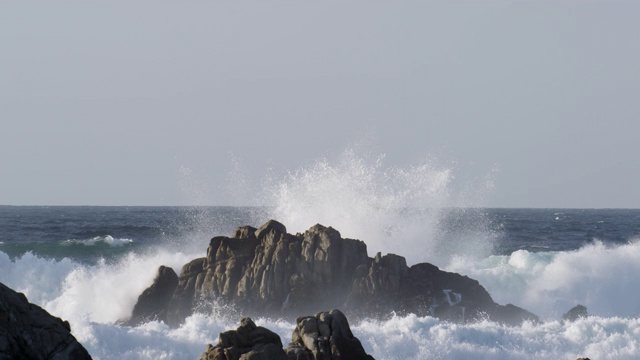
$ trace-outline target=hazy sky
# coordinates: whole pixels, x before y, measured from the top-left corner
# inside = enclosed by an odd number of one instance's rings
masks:
[[[250,2],[184,2],[116,1],[101,3],[2,2],[0,8],[0,204],[174,205],[195,203],[230,204],[246,202],[267,172],[277,177],[325,157],[330,159],[356,143],[367,143],[368,152],[385,155],[385,166],[411,166],[428,160],[455,173],[459,188],[489,176],[494,186],[481,205],[507,207],[640,207],[640,2],[582,1]]]

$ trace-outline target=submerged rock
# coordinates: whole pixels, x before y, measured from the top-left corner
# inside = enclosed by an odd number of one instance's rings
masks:
[[[393,311],[399,314],[415,313],[420,316],[430,315],[449,321],[464,322],[487,318],[508,324],[518,324],[525,320],[537,320],[536,316],[511,304],[504,306],[495,303],[489,294],[477,281],[456,273],[446,272],[431,264],[425,263],[407,266],[405,258],[399,255],[378,253],[373,259],[368,256],[366,244],[359,240],[342,238],[338,230],[318,224],[301,234],[292,235],[286,232],[286,227],[274,219],[257,228],[246,226],[237,229],[232,237],[219,236],[211,239],[205,257],[196,259],[183,266],[176,286],[165,312],[153,311],[159,319],[166,313],[166,322],[172,326],[179,326],[202,302],[215,301],[232,305],[243,313],[264,316],[296,316],[302,313],[316,313],[318,309],[343,308],[358,317],[385,316]]]
[[[38,306],[30,303],[24,295],[14,291],[0,282],[0,359],[49,359],[53,360],[74,359],[83,360],[91,358],[87,351],[75,338],[71,333],[69,323],[51,315],[46,311]]]
[[[562,320],[572,322],[577,320],[580,318],[584,318],[588,317],[588,315],[587,308],[583,305],[578,304],[574,307],[568,311],[568,312],[563,315]]]

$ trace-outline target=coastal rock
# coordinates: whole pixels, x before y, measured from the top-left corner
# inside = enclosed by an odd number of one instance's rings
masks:
[[[178,285],[178,276],[172,268],[164,266],[160,266],[157,274],[152,285],[144,291],[138,298],[133,310],[131,318],[125,322],[126,325],[135,326],[148,321],[155,320],[167,322],[167,312],[168,306]]]
[[[568,312],[563,315],[562,320],[572,322],[577,320],[580,318],[584,318],[588,317],[588,315],[587,308],[583,305],[576,305],[576,306],[569,310]]]
[[[362,360],[373,360],[373,356],[367,355],[359,340],[352,333],[347,318],[340,310],[333,310],[329,312],[321,312],[314,316],[299,317],[296,321],[296,327],[292,334],[292,341],[285,350],[290,359],[303,360],[324,360],[339,359]]]
[[[218,343],[214,346],[210,344],[206,348],[205,352],[201,355],[200,360],[241,360],[259,359],[282,360],[289,360],[282,347],[282,343],[280,337],[275,333],[263,327],[256,326],[251,318],[246,317],[241,320],[240,326],[237,329],[224,332],[219,335]]]
[[[167,323],[171,326],[177,327],[183,322],[185,318],[192,314],[197,305],[196,284],[199,275],[203,274],[203,270],[206,262],[206,258],[197,258],[184,265],[181,270],[177,287],[176,287],[168,306],[167,313]]]
[[[518,324],[525,320],[537,320],[537,316],[511,304],[504,306],[495,303],[487,291],[475,280],[459,274],[446,272],[431,264],[423,263],[408,267],[404,256],[377,253],[374,258],[368,257],[366,244],[359,240],[342,238],[338,230],[318,224],[303,233],[294,235],[287,233],[284,225],[273,219],[258,228],[246,226],[237,229],[232,237],[218,236],[211,239],[205,257],[196,259],[183,266],[174,292],[166,310],[167,323],[172,326],[178,326],[201,305],[213,301],[230,305],[248,315],[271,316],[296,316],[301,313],[315,313],[318,309],[342,308],[359,317],[381,317],[393,312],[401,314],[414,313],[420,316],[431,315],[448,321],[465,322],[487,318],[507,324]]]
[[[91,358],[89,354],[73,336],[70,331],[69,323],[51,315],[46,311],[38,306],[30,303],[24,295],[14,291],[0,282],[0,359],[49,359],[53,360],[74,359],[82,360]]]

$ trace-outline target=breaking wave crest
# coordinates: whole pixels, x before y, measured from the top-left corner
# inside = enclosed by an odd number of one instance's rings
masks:
[[[495,235],[490,232],[480,212],[463,226],[452,228],[446,219],[460,211],[472,212],[476,210],[457,208],[476,204],[461,203],[464,198],[454,191],[454,173],[451,167],[439,165],[437,161],[429,159],[421,163],[404,166],[386,166],[382,155],[376,156],[351,149],[347,149],[334,160],[322,159],[289,173],[285,178],[269,187],[270,203],[275,204],[272,216],[285,224],[291,232],[302,232],[317,223],[337,228],[344,237],[357,238],[366,242],[370,252],[394,253],[406,256],[409,264],[427,261],[440,264],[455,254],[486,256],[492,249]]]

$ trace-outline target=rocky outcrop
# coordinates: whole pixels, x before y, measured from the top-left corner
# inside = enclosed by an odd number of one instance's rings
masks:
[[[254,359],[289,360],[282,347],[281,339],[277,334],[263,327],[256,326],[251,318],[246,317],[242,319],[239,327],[235,330],[227,331],[220,334],[217,345],[208,344],[206,351],[201,355],[200,360],[237,360],[241,359],[245,360]]]
[[[292,342],[283,350],[280,337],[268,329],[258,326],[248,317],[243,318],[239,327],[235,330],[227,331],[220,334],[217,345],[208,345],[200,360],[240,360],[259,359],[282,360],[375,360],[371,356],[367,355],[359,340],[352,333],[345,315],[339,309],[328,312],[322,312],[314,316],[299,317],[296,322],[296,326],[292,334]]]
[[[11,359],[48,359],[52,360],[75,359],[82,360],[91,358],[89,354],[73,336],[70,331],[69,323],[51,315],[37,305],[31,304],[23,294],[16,292],[0,283],[0,360]]]
[[[562,320],[565,321],[572,322],[577,320],[580,318],[584,318],[588,317],[588,313],[587,308],[583,305],[577,305],[571,309],[566,313],[562,316]]]
[[[288,234],[284,224],[271,220],[257,229],[249,226],[238,228],[232,237],[217,236],[211,239],[205,257],[196,259],[183,266],[177,285],[166,310],[166,321],[172,326],[177,326],[201,304],[213,301],[227,303],[247,315],[274,316],[296,316],[302,313],[313,313],[322,308],[343,308],[356,316],[384,316],[393,311],[400,314],[413,313],[422,316],[429,315],[452,321],[462,322],[488,318],[508,324],[518,324],[525,320],[537,320],[536,316],[513,305],[502,306],[495,303],[489,294],[477,281],[461,275],[442,271],[434,265],[423,263],[408,267],[405,258],[396,254],[377,255],[369,259],[365,243],[359,240],[342,238],[338,230],[317,224],[301,234]]]
[[[352,333],[346,317],[340,310],[334,310],[330,312],[322,312],[314,316],[299,317],[296,321],[297,325],[292,334],[292,342],[286,347],[286,352],[290,359],[303,360],[326,360],[339,359],[362,360],[373,360],[373,357],[366,353],[359,340]]]
[[[133,326],[154,320],[167,322],[167,310],[176,288],[178,285],[178,276],[171,267],[160,266],[157,274],[151,286],[143,291],[139,297],[134,307],[131,318],[124,324]]]

